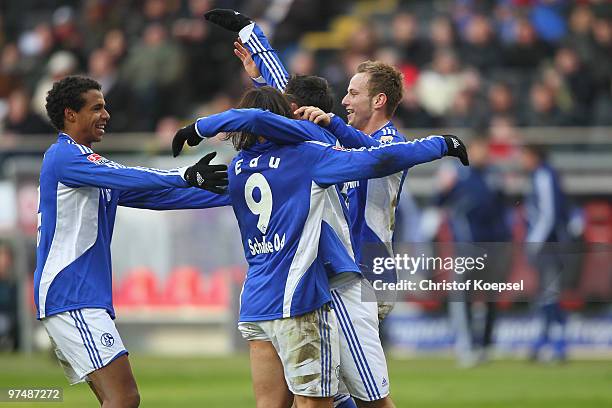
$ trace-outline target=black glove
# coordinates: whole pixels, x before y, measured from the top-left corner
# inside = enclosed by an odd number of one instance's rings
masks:
[[[250,18],[232,9],[213,9],[204,14],[205,19],[228,30],[235,32],[239,32],[244,27],[252,23]]]
[[[173,156],[176,157],[179,155],[182,149],[185,142],[186,141],[189,146],[196,146],[203,140],[197,133],[195,129],[195,122],[178,130],[173,138],[172,143],[172,148]]]
[[[219,194],[226,193],[228,182],[227,166],[223,164],[213,165],[208,164],[216,156],[216,152],[211,152],[205,156],[193,166],[187,168],[184,177],[190,186],[207,190]]]
[[[446,142],[448,150],[446,155],[456,157],[460,159],[461,163],[465,166],[469,166],[469,161],[467,152],[466,147],[462,141],[456,136],[452,135],[442,135]]]

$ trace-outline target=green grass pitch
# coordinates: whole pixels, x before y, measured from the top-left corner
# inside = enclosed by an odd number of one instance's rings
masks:
[[[536,365],[521,361],[502,360],[493,362],[471,369],[458,369],[451,359],[418,359],[390,360],[389,364],[393,399],[398,407],[422,408],[511,408],[595,408],[612,407],[612,361],[572,361],[563,365]],[[142,397],[142,407],[228,407],[237,408],[254,406],[247,355],[227,358],[178,358],[156,357],[135,354],[130,357]],[[86,385],[68,386],[59,367],[49,354],[38,354],[31,356],[0,354],[0,388],[13,386],[26,387],[64,386],[64,403],[0,403],[0,406],[25,407],[29,406],[96,407],[97,402]]]

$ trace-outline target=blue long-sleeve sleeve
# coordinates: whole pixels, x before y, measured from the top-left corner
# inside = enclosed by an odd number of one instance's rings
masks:
[[[337,139],[342,146],[349,148],[372,147],[380,146],[383,143],[347,124],[338,116],[334,115],[331,119],[331,121],[327,128]]]
[[[150,191],[121,191],[118,204],[122,206],[135,208],[157,210],[194,209],[202,209],[226,206],[231,205],[231,199],[229,194],[218,194],[196,188],[167,188],[169,189]]]
[[[142,167],[128,167],[109,160],[80,145],[72,144],[62,144],[51,154],[55,154],[54,170],[59,181],[70,187],[90,186],[122,190],[159,190],[171,187],[189,187],[183,176],[185,169],[164,170]]]
[[[289,119],[283,116],[259,109],[231,109],[221,113],[198,119],[196,123],[197,133],[202,137],[212,137],[221,132],[245,131],[262,136],[276,144],[295,144],[305,141],[312,140],[335,144],[335,139],[332,134],[323,128],[309,121]]]
[[[418,164],[441,158],[447,153],[447,144],[442,136],[430,136],[429,137],[409,142],[405,142],[386,144],[376,147],[353,149],[348,149],[317,142],[302,143],[301,148],[315,150],[308,153],[316,156],[316,160],[312,164],[313,180],[322,187],[358,179],[378,178],[390,175]]]
[[[276,88],[283,92],[287,84],[290,77],[283,64],[275,51],[271,46],[268,40],[263,32],[257,24],[253,23],[241,29],[239,36],[244,45],[251,53],[253,59],[266,83],[267,84]],[[261,86],[261,83],[255,82],[255,86]]]

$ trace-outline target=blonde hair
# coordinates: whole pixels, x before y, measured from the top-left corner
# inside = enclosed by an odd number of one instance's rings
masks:
[[[388,99],[385,107],[385,112],[388,116],[392,116],[397,108],[403,97],[403,74],[396,68],[380,61],[368,61],[360,63],[357,69],[357,73],[365,73],[369,74],[368,85],[368,91],[370,98],[380,93],[384,93]]]

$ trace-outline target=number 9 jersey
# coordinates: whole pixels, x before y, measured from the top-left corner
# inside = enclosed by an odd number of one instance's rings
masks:
[[[268,320],[297,316],[315,310],[331,300],[323,261],[317,256],[325,203],[325,188],[360,177],[373,178],[389,175],[419,163],[420,157],[440,158],[446,154],[446,145],[442,137],[432,136],[427,143],[406,142],[361,149],[346,149],[319,142],[311,141],[289,146],[279,146],[270,142],[260,143],[241,151],[233,160],[228,170],[231,201],[239,226],[245,254],[249,267],[241,295],[240,322]]]
[[[296,316],[310,312],[331,301],[326,272],[322,261],[317,258],[324,205],[324,189],[315,183],[303,170],[302,158],[290,147],[279,148],[268,141],[242,151],[235,157],[228,170],[231,201],[240,229],[245,255],[249,266],[240,301],[240,322],[278,319]]]

